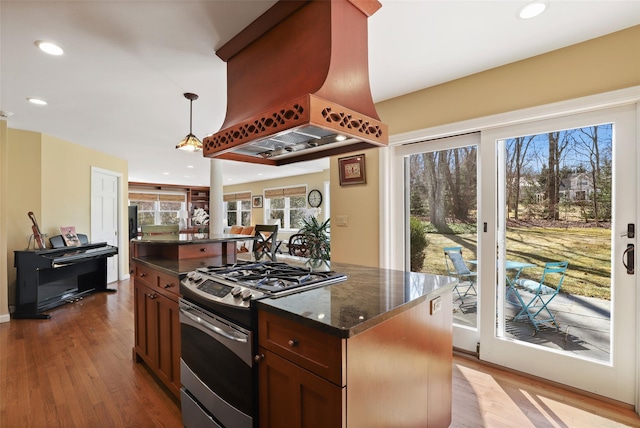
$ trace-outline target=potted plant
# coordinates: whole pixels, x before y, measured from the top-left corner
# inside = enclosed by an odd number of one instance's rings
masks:
[[[330,224],[330,219],[320,223],[315,216],[309,216],[302,219],[302,223],[303,225],[299,232],[304,235],[308,248],[308,252],[310,260],[315,263],[328,262],[330,259],[330,239],[328,231]]]

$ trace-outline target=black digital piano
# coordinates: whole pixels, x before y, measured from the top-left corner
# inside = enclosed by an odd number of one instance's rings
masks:
[[[15,293],[16,305],[13,318],[26,318],[45,319],[51,316],[42,312],[67,303],[75,301],[87,294],[99,291],[116,291],[107,287],[107,258],[118,254],[118,248],[101,241],[101,243],[85,243],[79,246],[39,250],[14,251],[15,261],[14,265],[17,269],[16,295]]]

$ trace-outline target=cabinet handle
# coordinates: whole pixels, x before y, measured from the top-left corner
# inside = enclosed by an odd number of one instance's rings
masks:
[[[173,285],[174,284],[170,284],[168,283],[164,285],[164,288],[167,289],[172,287]]]
[[[258,363],[263,360],[264,360],[265,357],[264,354],[258,354],[254,356],[254,360],[257,364]]]
[[[146,273],[142,273],[141,272],[140,277],[142,277],[142,278],[147,276],[147,274]]]
[[[201,252],[205,252],[208,250],[205,248],[201,248],[200,250]]]
[[[294,338],[295,339],[291,339],[288,341],[288,345],[293,348],[294,347],[298,346],[298,340]]]
[[[153,293],[154,294],[150,294],[147,296],[151,299],[153,299],[157,298],[157,294]]]

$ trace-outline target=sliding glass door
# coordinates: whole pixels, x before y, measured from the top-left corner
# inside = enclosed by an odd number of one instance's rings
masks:
[[[405,184],[405,222],[409,227],[407,239],[409,243],[408,258],[405,268],[412,271],[455,276],[460,280],[452,295],[454,328],[454,346],[475,353],[479,341],[478,326],[478,305],[479,301],[477,276],[475,267],[478,261],[477,250],[478,174],[478,153],[479,133],[413,144],[400,149],[404,156]]]
[[[635,404],[636,367],[636,285],[633,249],[636,243],[635,235],[626,232],[635,229],[637,204],[636,108],[624,107],[541,121],[482,132],[482,146],[487,162],[486,179],[480,193],[496,202],[483,207],[480,217],[495,228],[494,237],[483,242],[480,272],[481,293],[485,296],[480,323],[480,358],[495,363],[628,403]]]

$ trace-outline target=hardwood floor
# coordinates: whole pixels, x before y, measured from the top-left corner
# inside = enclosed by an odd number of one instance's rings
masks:
[[[129,428],[166,427],[181,427],[180,405],[157,383],[143,364],[137,364],[132,361],[133,332],[133,289],[128,280],[117,284],[118,293],[98,293],[51,311],[51,320],[14,320],[0,325],[0,428],[80,427],[125,427]],[[454,360],[453,428],[474,427],[640,427],[640,420],[633,411],[482,364],[475,360],[456,356]]]

